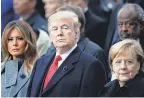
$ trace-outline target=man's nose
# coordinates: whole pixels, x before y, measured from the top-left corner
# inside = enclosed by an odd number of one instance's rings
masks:
[[[63,33],[62,29],[58,29],[58,30],[57,34],[60,35],[64,34]]]
[[[121,29],[123,32],[127,31],[127,28],[125,24],[123,24],[121,28]]]

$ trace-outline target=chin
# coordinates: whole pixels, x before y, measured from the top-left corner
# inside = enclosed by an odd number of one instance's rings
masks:
[[[118,79],[121,80],[119,81],[125,82],[130,80],[132,78],[128,77],[122,77]]]

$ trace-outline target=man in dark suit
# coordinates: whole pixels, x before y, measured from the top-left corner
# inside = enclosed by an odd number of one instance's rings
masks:
[[[107,75],[108,77],[110,70],[110,69],[107,62],[106,57],[102,48],[97,44],[93,42],[87,37],[85,35],[85,28],[84,30],[85,26],[85,22],[86,23],[84,14],[81,8],[77,6],[70,6],[67,5],[63,6],[57,9],[57,11],[71,11],[77,14],[78,16],[78,17],[80,24],[80,36],[78,41],[78,45],[81,50],[86,52],[87,53],[88,53],[93,56],[100,60],[103,64],[104,64]],[[51,44],[49,51],[48,49],[48,54],[54,52],[55,50],[54,46],[52,45]],[[110,80],[110,77],[109,78]]]
[[[97,96],[97,95],[105,83],[107,82],[104,67],[102,63],[99,60],[92,56],[80,50],[78,46],[77,45],[79,28],[78,16],[74,13],[69,11],[59,11],[49,17],[48,21],[49,27],[49,31],[50,37],[56,49],[56,53],[53,53],[49,55],[46,55],[41,58],[37,61],[32,74],[27,96],[32,97],[55,97],[53,96],[62,97],[69,97],[90,96]],[[49,79],[48,83],[47,81],[46,81],[49,75],[52,71],[53,62],[53,59],[58,56],[59,54],[59,59],[60,61],[56,64],[58,68],[57,69]]]

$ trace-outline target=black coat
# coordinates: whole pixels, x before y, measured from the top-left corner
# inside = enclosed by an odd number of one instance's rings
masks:
[[[104,46],[106,35],[108,27],[108,23],[102,18],[93,14],[89,8],[85,13],[86,22],[85,29],[85,35],[92,41],[97,44],[101,47],[103,48]]]
[[[109,81],[111,77],[109,76],[110,70],[110,68],[109,68],[107,60],[103,50],[99,45],[91,41],[88,37],[82,36],[81,35],[80,39],[77,44],[78,44],[79,48],[83,51],[84,51],[89,54],[95,57],[100,60],[103,64],[105,68],[107,77],[108,77],[108,79]],[[50,54],[56,51],[54,46],[53,45],[52,43],[50,47],[48,50],[47,54]]]
[[[120,88],[118,80],[115,80],[110,82],[106,84],[100,93],[99,96],[108,97],[141,97],[143,96],[144,98],[144,74],[139,74],[135,76],[135,78],[127,82],[125,86],[121,87]]]
[[[46,73],[50,66],[53,59],[55,55],[55,53],[49,54],[51,55],[46,55],[41,58],[37,61],[34,69],[32,73],[30,84],[28,90],[28,97],[70,97],[89,96],[97,96],[99,92],[106,82],[106,76],[105,72],[104,67],[101,62],[97,59],[89,55],[82,51],[77,47],[77,48],[73,50],[73,52],[69,55],[58,69],[51,79],[45,90],[42,93],[42,89]]]

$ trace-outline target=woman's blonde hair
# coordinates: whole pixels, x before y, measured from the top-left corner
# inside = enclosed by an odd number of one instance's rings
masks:
[[[140,70],[144,70],[142,69],[144,65],[144,54],[143,50],[141,46],[136,40],[130,39],[126,39],[124,40],[119,42],[115,44],[110,48],[109,55],[110,60],[109,61],[110,65],[109,63],[110,67],[112,67],[112,63],[115,57],[116,57],[120,54],[124,52],[125,52],[126,48],[130,53],[130,55],[133,54],[131,55],[136,55],[137,59],[136,57],[137,60],[140,64]]]
[[[2,65],[4,65],[8,60],[11,56],[9,52],[8,51],[8,42],[9,32],[10,34],[11,30],[16,29],[19,31],[25,41],[26,41],[27,45],[25,48],[24,55],[24,69],[26,74],[29,75],[27,74],[31,73],[33,66],[37,58],[37,54],[36,41],[35,33],[34,32],[30,25],[24,21],[20,20],[15,20],[13,21],[8,23],[4,30],[2,37],[2,52],[3,60]]]

